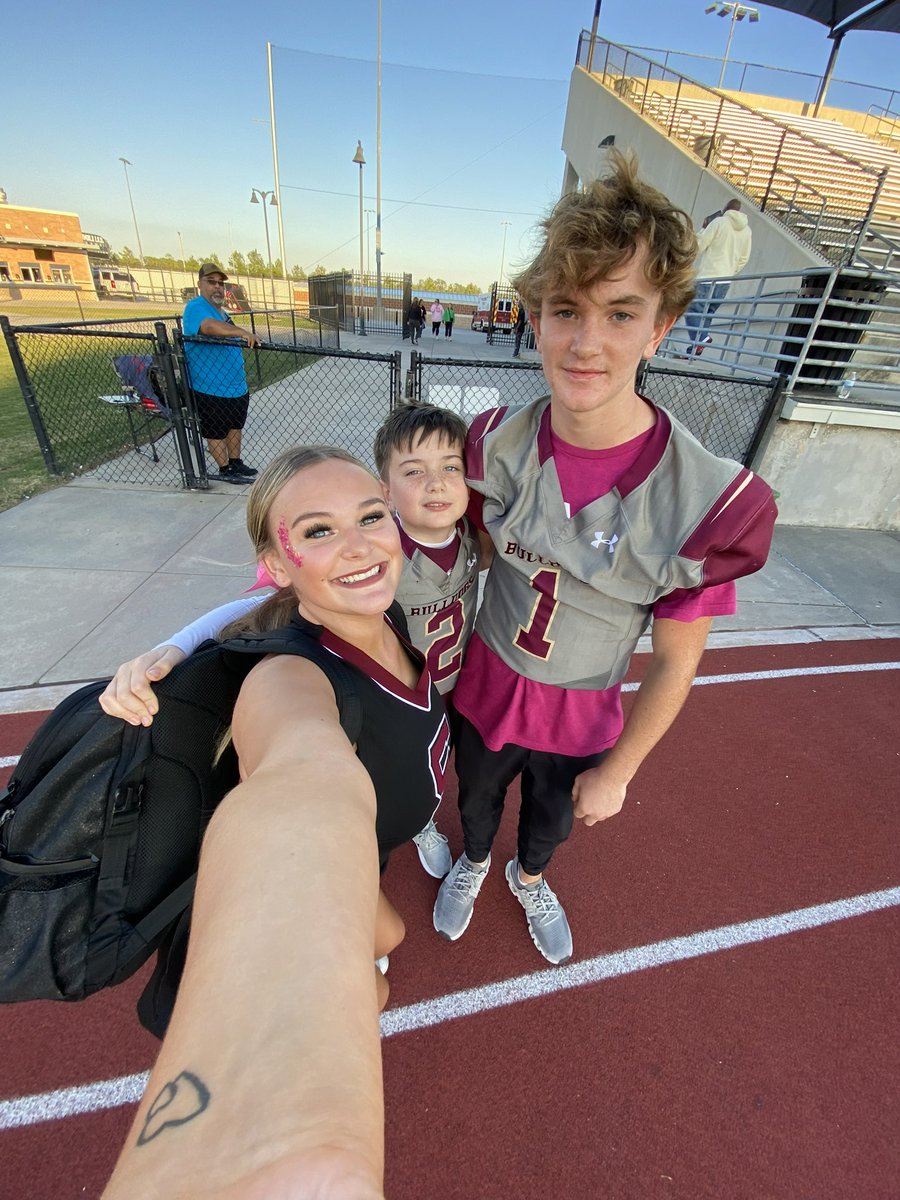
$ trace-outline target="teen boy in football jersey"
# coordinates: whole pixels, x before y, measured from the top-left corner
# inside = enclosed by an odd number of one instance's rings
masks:
[[[440,887],[433,925],[449,941],[464,934],[489,865],[509,783],[521,775],[518,854],[505,868],[508,885],[525,910],[530,935],[546,960],[560,964],[572,956],[572,938],[564,908],[543,877],[554,852],[568,837],[576,816],[590,826],[619,813],[638,767],[674,721],[688,693],[714,616],[735,611],[735,579],[761,568],[767,556],[776,512],[771,490],[746,468],[708,453],[679,423],[634,391],[635,373],[690,302],[696,241],[688,217],[637,177],[635,162],[613,151],[610,176],[562,198],[543,224],[543,245],[533,262],[513,282],[528,307],[551,395],[521,408],[494,410],[475,418],[466,447],[467,481],[482,511],[472,513],[493,542],[495,554],[454,700],[460,722],[455,754],[465,851]],[[652,619],[652,658],[624,724],[619,690],[637,641]]]
[[[430,676],[447,704],[452,729],[454,722],[451,695],[461,669],[463,653],[474,626],[480,554],[478,538],[465,516],[469,497],[462,455],[467,433],[466,424],[456,413],[430,405],[404,405],[394,410],[377,431],[373,454],[400,532],[403,563],[396,599],[404,609],[412,643],[426,655]],[[133,722],[148,724],[157,706],[149,682],[163,678],[173,666],[200,644],[263,601],[255,596],[234,601],[211,612],[173,636],[168,643],[120,667],[101,701],[106,712]],[[443,878],[453,865],[446,838],[431,821],[414,839],[423,868],[435,878]]]

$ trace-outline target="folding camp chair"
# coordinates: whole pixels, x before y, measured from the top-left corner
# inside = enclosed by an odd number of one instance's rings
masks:
[[[156,369],[151,355],[124,355],[113,358],[113,366],[122,383],[122,393],[118,395],[106,395],[98,397],[102,402],[124,409],[127,417],[129,429],[135,452],[141,454],[143,445],[150,445],[153,462],[160,462],[155,443],[172,430],[172,414],[167,404],[160,372]]]

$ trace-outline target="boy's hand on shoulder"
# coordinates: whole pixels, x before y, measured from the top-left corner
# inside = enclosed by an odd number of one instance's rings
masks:
[[[579,775],[575,780],[572,791],[575,817],[584,821],[586,826],[591,826],[617,814],[623,807],[627,789],[627,782],[615,777],[605,764],[601,763]]]

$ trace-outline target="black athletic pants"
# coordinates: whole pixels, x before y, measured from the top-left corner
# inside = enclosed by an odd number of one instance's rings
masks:
[[[466,856],[473,862],[482,862],[487,858],[502,817],[506,792],[515,777],[521,775],[521,801],[518,830],[518,859],[524,872],[535,876],[543,871],[556,849],[570,834],[573,822],[572,787],[577,776],[602,761],[606,751],[583,757],[572,757],[526,749],[513,744],[505,744],[499,752],[488,749],[474,725],[460,715],[455,752],[455,761],[459,784],[459,804]]]

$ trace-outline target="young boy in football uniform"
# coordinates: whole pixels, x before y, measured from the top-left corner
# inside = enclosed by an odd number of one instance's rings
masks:
[[[553,964],[567,961],[574,949],[565,910],[543,875],[555,851],[568,837],[576,816],[590,826],[619,812],[638,767],[670,726],[689,692],[713,616],[735,611],[734,579],[760,569],[767,558],[776,512],[770,488],[745,467],[707,452],[684,427],[635,391],[635,374],[691,300],[696,242],[689,217],[637,177],[635,162],[613,151],[610,176],[564,196],[543,224],[543,243],[534,261],[513,282],[528,308],[551,394],[520,408],[496,408],[473,421],[466,448],[467,482],[474,493],[469,511],[494,542],[494,557],[454,700],[459,722],[455,757],[465,850],[441,885],[434,911],[434,928],[451,941],[464,933],[487,871],[509,784],[522,776],[517,855],[506,867],[506,881],[525,911],[529,932],[540,953]],[[619,690],[636,644],[652,618],[652,657],[627,719],[623,721]]]

